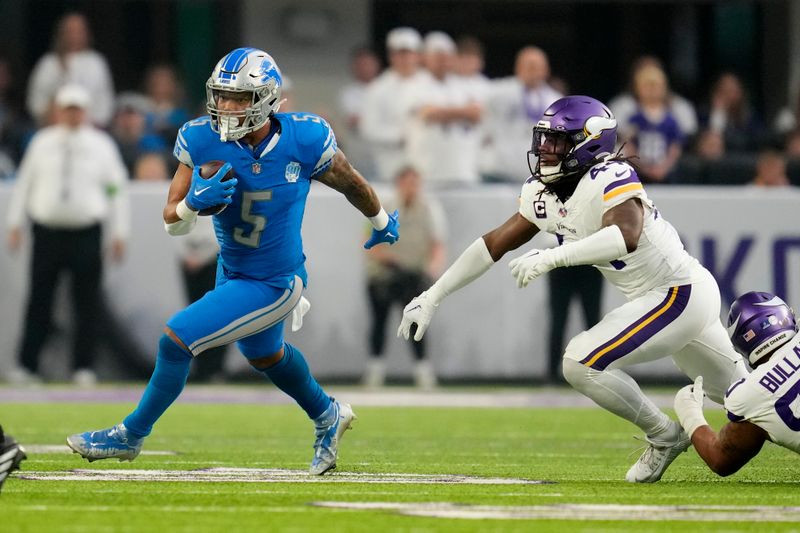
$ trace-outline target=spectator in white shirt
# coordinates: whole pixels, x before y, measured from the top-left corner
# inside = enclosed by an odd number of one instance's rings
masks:
[[[547,56],[543,50],[529,45],[519,51],[516,58],[514,76],[493,81],[486,107],[486,121],[490,137],[490,154],[487,172],[493,180],[518,182],[530,175],[527,157],[520,156],[530,150],[532,139],[532,129],[547,107],[563,95],[549,85],[550,68]]]
[[[375,166],[371,156],[370,149],[361,132],[361,122],[368,85],[380,74],[381,67],[380,60],[372,49],[364,47],[358,47],[352,54],[350,63],[352,80],[342,88],[339,94],[339,110],[345,120],[346,132],[340,142],[340,146],[343,146],[349,160],[367,179],[374,179],[375,173]]]
[[[386,41],[390,67],[368,85],[365,97],[361,122],[361,133],[368,142],[371,148],[376,167],[376,178],[389,183],[401,168],[407,165],[405,146],[408,115],[408,103],[407,92],[409,88],[421,74],[419,70],[421,37],[417,30],[407,27],[401,27],[388,32]]]
[[[407,137],[408,159],[429,184],[473,184],[479,182],[478,156],[481,145],[479,125],[483,110],[481,102],[471,96],[466,83],[454,73],[456,58],[456,46],[452,39],[444,32],[432,32],[425,36],[423,57],[427,75],[417,80],[409,92],[409,106],[410,118]]]
[[[37,379],[39,355],[50,331],[53,298],[62,272],[69,272],[76,319],[76,331],[73,344],[73,378],[77,383],[90,384],[95,380],[92,367],[95,353],[97,313],[102,272],[102,224],[108,220],[112,235],[111,249],[114,260],[122,259],[129,228],[129,210],[127,192],[127,173],[115,144],[109,135],[85,123],[91,100],[89,93],[80,85],[69,85],[60,89],[55,97],[57,124],[40,130],[33,138],[23,157],[8,211],[8,246],[12,252],[20,247],[25,216],[31,219],[33,237],[29,297],[19,353],[20,368],[13,372],[9,380],[23,382]]]
[[[68,84],[77,84],[83,86],[90,94],[92,105],[87,111],[91,122],[100,127],[106,127],[111,120],[114,108],[114,89],[110,70],[104,56],[91,48],[91,35],[86,17],[78,13],[69,13],[58,22],[52,50],[41,57],[34,67],[29,82],[27,96],[28,110],[41,126],[49,124],[53,98],[59,88]]]

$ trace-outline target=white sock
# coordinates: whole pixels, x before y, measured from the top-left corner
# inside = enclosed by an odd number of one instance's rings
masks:
[[[657,436],[665,431],[672,429],[673,424],[671,419],[654,404],[650,399],[645,396],[633,378],[621,370],[611,370],[597,371],[571,359],[564,359],[563,366],[564,378],[577,390],[608,411],[631,422],[643,430],[648,437]]]

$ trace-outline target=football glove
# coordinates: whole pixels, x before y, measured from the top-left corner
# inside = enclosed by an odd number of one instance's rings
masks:
[[[525,254],[509,262],[512,276],[516,278],[518,288],[524,288],[533,280],[555,268],[552,259],[550,250],[546,250],[533,249]]]
[[[416,297],[404,308],[402,320],[397,332],[397,336],[408,340],[413,325],[416,324],[416,331],[413,337],[415,341],[420,341],[424,335],[438,306],[431,301],[426,292],[422,292],[419,296]]]
[[[227,205],[231,203],[233,194],[238,181],[235,177],[222,182],[222,178],[229,172],[232,167],[230,163],[225,163],[214,175],[207,179],[202,178],[200,174],[200,166],[196,165],[193,170],[191,184],[184,201],[189,208],[195,211],[200,211],[205,209],[219,206],[223,204]]]
[[[677,392],[674,402],[674,407],[681,425],[690,437],[697,428],[708,424],[703,415],[703,403],[704,399],[703,380],[702,376],[698,376],[693,384],[684,387]]]
[[[399,229],[400,225],[398,220],[399,216],[398,210],[395,210],[392,214],[388,215],[389,220],[385,228],[378,230],[373,228],[372,233],[368,241],[364,245],[364,249],[369,249],[380,243],[385,243],[392,244],[399,240]]]
[[[301,296],[301,299],[295,307],[292,312],[291,325],[291,331],[295,332],[301,329],[303,322],[304,315],[310,310],[311,305],[309,301],[305,297]]]

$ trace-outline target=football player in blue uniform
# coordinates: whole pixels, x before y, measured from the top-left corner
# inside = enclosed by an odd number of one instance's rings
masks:
[[[365,249],[382,242],[393,244],[398,238],[399,221],[383,209],[374,190],[339,151],[333,131],[321,117],[306,113],[280,113],[282,76],[271,55],[254,48],[238,48],[220,59],[206,85],[208,115],[186,123],[178,133],[174,153],[180,163],[172,181],[164,214],[166,230],[173,236],[190,232],[200,212],[216,211],[213,225],[221,248],[216,288],[170,319],[160,340],[156,368],[136,410],[113,428],[73,435],[66,440],[70,447],[89,461],[108,458],[134,460],[156,421],[183,390],[192,358],[213,347],[236,342],[252,366],[294,399],[315,423],[316,438],[310,472],[319,476],[335,467],[339,439],[355,417],[350,406],[328,396],[312,376],[301,350],[283,341],[283,322],[292,315],[293,329],[299,328],[309,303],[301,296],[307,281],[301,235],[302,218],[312,178],[340,192],[371,221],[374,229]],[[204,163],[216,160],[226,162],[215,174],[204,180],[199,170]],[[231,168],[236,176],[227,180]]]

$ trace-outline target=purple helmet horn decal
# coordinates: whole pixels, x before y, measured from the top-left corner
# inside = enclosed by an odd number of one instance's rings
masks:
[[[614,151],[616,140],[617,123],[609,109],[601,102],[589,96],[575,95],[561,98],[548,107],[539,121],[534,127],[532,148],[529,154],[529,165],[532,156],[537,157],[535,168],[531,165],[531,171],[545,183],[552,183],[566,176],[583,172],[591,165]],[[556,154],[561,160],[555,164],[551,161],[543,165],[541,153]]]

